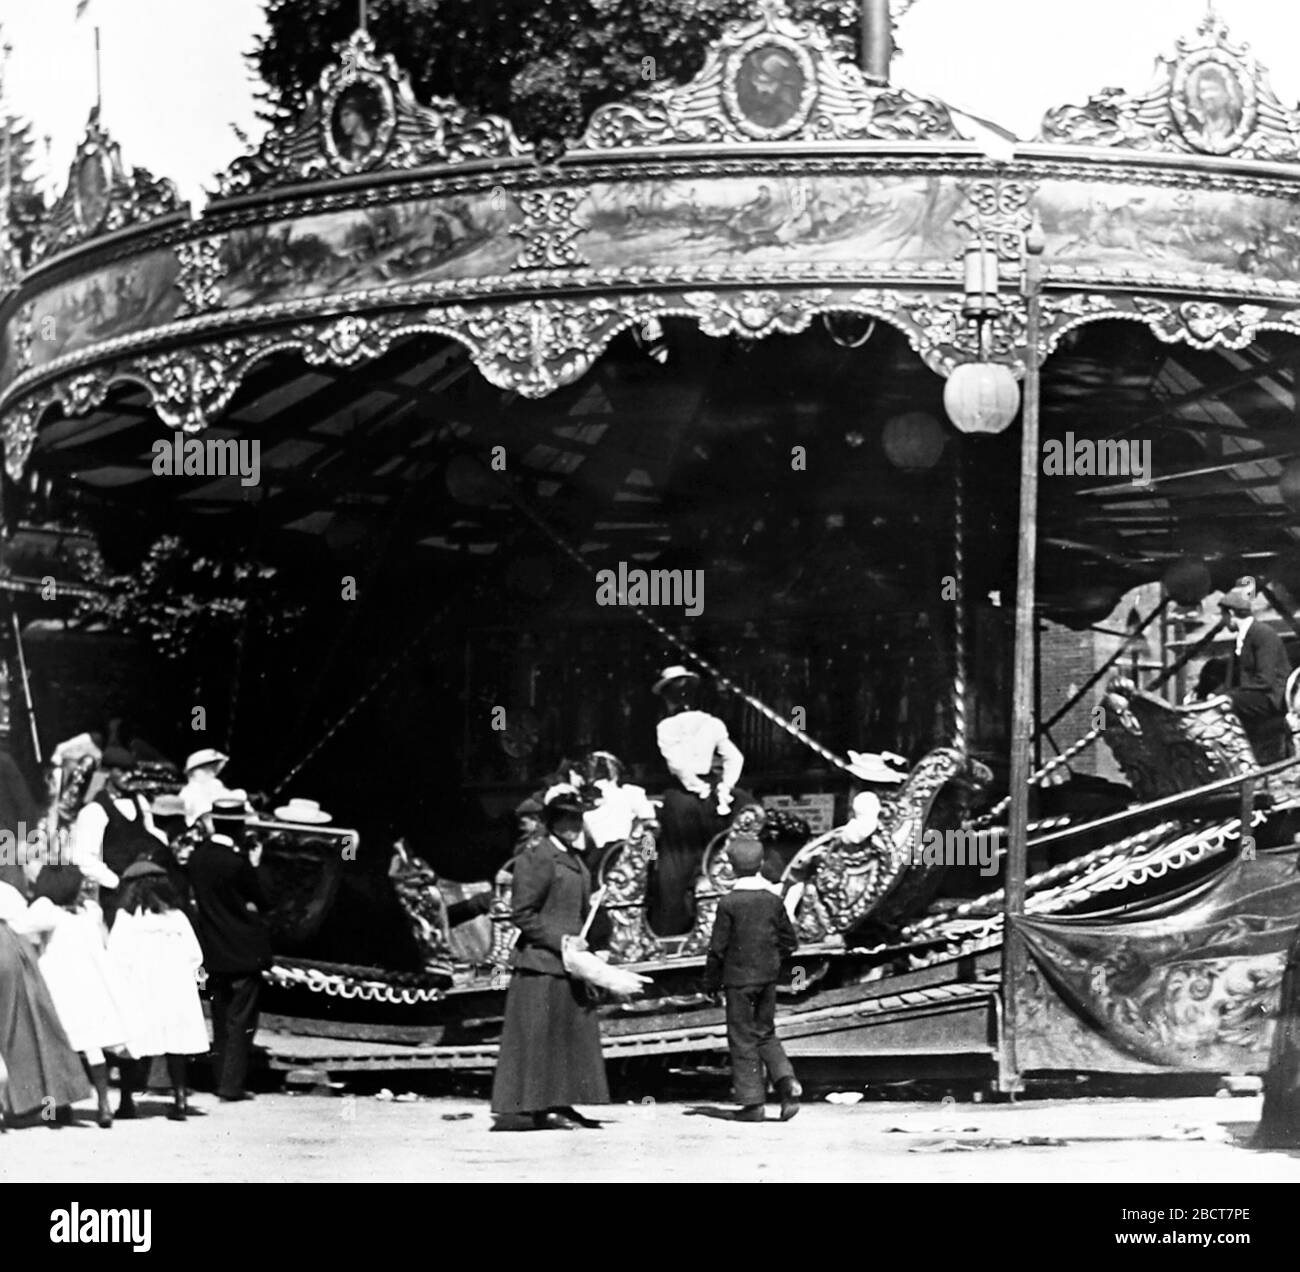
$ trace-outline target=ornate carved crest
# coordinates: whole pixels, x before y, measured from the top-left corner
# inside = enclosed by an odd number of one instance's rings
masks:
[[[1144,95],[1133,96],[1114,88],[1103,89],[1084,106],[1067,105],[1050,111],[1044,119],[1040,140],[1140,150],[1151,150],[1288,161],[1300,159],[1300,112],[1289,110],[1275,97],[1262,66],[1248,54],[1248,45],[1232,43],[1222,19],[1212,12],[1202,21],[1195,38],[1178,40],[1174,57],[1161,59],[1158,83]]]
[[[389,169],[409,169],[476,158],[513,156],[527,152],[506,120],[474,113],[450,99],[434,98],[427,107],[415,102],[407,77],[391,55],[378,56],[369,33],[360,29],[337,47],[338,61],[325,69],[304,111],[295,119],[273,127],[255,153],[239,158],[218,178],[220,196],[231,196],[270,187],[296,184],[341,175]]]
[[[118,145],[99,124],[97,107],[91,113],[85,135],[70,166],[67,188],[55,205],[33,245],[33,262],[99,236],[170,213],[188,211],[171,180],[157,179],[142,168],[125,169]]]
[[[625,103],[608,104],[595,111],[579,144],[586,149],[614,149],[631,146],[746,141],[860,139],[906,140],[959,137],[947,109],[937,102],[869,84],[854,63],[838,57],[826,32],[815,24],[792,21],[782,0],[761,0],[759,18],[729,25],[711,49],[698,76],[685,86],[665,84]]]

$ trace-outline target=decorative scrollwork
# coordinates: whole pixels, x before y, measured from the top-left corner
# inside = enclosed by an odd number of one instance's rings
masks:
[[[1177,304],[1139,297],[1133,302],[1138,312],[1144,315],[1149,326],[1161,340],[1169,343],[1184,342],[1198,349],[1220,348],[1243,349],[1255,339],[1259,325],[1268,315],[1268,308],[1256,305],[1242,305],[1232,306],[1212,301],[1189,301]]]
[[[1032,220],[1031,203],[1035,187],[1029,182],[994,179],[972,183],[967,192],[969,208],[953,218],[954,223],[968,229],[973,236],[988,243],[1003,261],[1020,262],[1024,251],[1024,235]]]
[[[1178,40],[1174,57],[1160,59],[1159,81],[1147,93],[1135,96],[1114,88],[1105,89],[1082,106],[1068,105],[1047,112],[1039,138],[1048,142],[1150,151],[1166,151],[1292,162],[1300,157],[1300,112],[1289,110],[1275,97],[1262,66],[1248,54],[1248,45],[1232,43],[1222,19],[1212,12],[1202,21],[1194,38]]]
[[[624,845],[617,849],[604,868],[602,882],[607,889],[605,903],[612,929],[609,944],[612,963],[638,962],[656,956],[659,942],[647,923],[645,905],[649,884],[650,868],[655,858],[656,842],[654,833],[645,824],[639,824]]]
[[[700,328],[706,334],[717,337],[734,334],[753,340],[776,332],[794,334],[806,329],[820,307],[828,305],[832,293],[822,290],[789,294],[775,290],[745,291],[738,295],[710,292],[689,292],[684,298],[699,315]]]
[[[816,941],[847,933],[878,908],[908,873],[912,876],[944,867],[920,865],[915,850],[931,806],[942,787],[966,768],[966,758],[953,748],[939,748],[922,758],[896,793],[882,799],[879,827],[862,845],[835,839],[827,847],[807,849],[815,858],[807,864],[797,854],[786,873],[811,867],[811,873],[794,917],[801,941]]]
[[[580,266],[588,263],[574,245],[574,240],[584,227],[575,218],[575,211],[584,196],[580,191],[561,189],[541,189],[520,192],[517,198],[525,217],[524,223],[510,228],[511,235],[524,240],[514,267],[518,270],[551,269]]]
[[[177,314],[181,317],[206,313],[222,308],[222,297],[219,285],[223,272],[220,256],[220,245],[217,240],[209,238],[183,244],[176,249],[181,269],[176,283],[183,296],[183,305]]]
[[[156,178],[142,168],[125,169],[118,146],[99,123],[97,106],[91,112],[84,138],[78,147],[69,170],[68,185],[33,242],[28,265],[97,237],[173,213],[189,211],[172,181]]]
[[[760,15],[753,21],[730,23],[709,51],[700,73],[686,85],[665,84],[629,101],[602,106],[592,116],[578,146],[592,151],[669,144],[704,144],[740,141],[867,139],[906,140],[959,137],[950,115],[942,103],[868,83],[857,66],[837,55],[826,32],[816,24],[792,21],[782,0],[760,0]]]
[[[369,33],[360,29],[335,48],[339,60],[325,69],[304,110],[295,119],[276,124],[254,153],[238,158],[218,180],[218,193],[223,197],[354,173],[387,170],[404,170],[484,158],[506,158],[527,153],[507,121],[466,109],[451,99],[435,98],[426,107],[415,101],[406,72],[401,71],[392,55],[378,56]]]
[[[499,387],[512,389],[527,397],[542,397],[585,373],[614,334],[640,319],[656,314],[664,307],[661,299],[645,297],[598,296],[579,300],[532,300],[514,305],[449,306],[429,311],[431,321],[466,344],[484,377]]]

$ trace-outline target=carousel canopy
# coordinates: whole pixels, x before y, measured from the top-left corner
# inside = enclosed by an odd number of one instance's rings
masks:
[[[956,458],[965,466],[983,586],[1006,588],[1014,546],[1015,438],[963,439],[943,420],[942,377],[985,354],[1023,372],[1027,305],[1021,285],[1025,233],[1036,216],[1044,232],[1044,441],[1060,448],[1042,483],[1043,574],[1069,582],[1051,602],[1068,613],[1072,595],[1159,577],[1184,556],[1269,570],[1290,559],[1299,472],[1284,432],[1292,426],[1300,310],[1300,115],[1277,102],[1262,68],[1214,16],[1162,62],[1155,86],[1049,111],[1039,137],[997,160],[963,135],[944,104],[870,81],[818,30],[769,1],[718,39],[694,80],[600,108],[561,153],[533,154],[505,122],[442,99],[417,102],[398,63],[360,31],[341,46],[303,112],[226,171],[201,217],[192,217],[166,182],[131,168],[93,117],[62,196],[1,313],[0,416],[8,475],[23,490],[55,480],[126,527],[182,513],[219,536],[255,514],[263,533],[317,537],[345,561],[395,533],[436,562],[523,553],[518,507],[482,472],[500,446],[513,491],[590,559],[678,560],[690,544],[722,562],[768,557],[751,549],[784,541],[792,558],[770,585],[814,592],[810,550],[858,572],[863,596],[887,603],[948,549],[917,529],[936,499],[950,503]],[[159,475],[153,444],[175,430],[192,440],[258,442],[259,475]],[[963,257],[972,242],[991,247],[1000,262],[999,312],[981,332],[964,314]],[[1125,441],[1132,468],[1097,470]],[[806,470],[791,468],[791,447],[806,449]]]

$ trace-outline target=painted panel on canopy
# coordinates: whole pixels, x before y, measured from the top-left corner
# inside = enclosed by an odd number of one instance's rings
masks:
[[[1178,274],[1217,270],[1285,282],[1300,279],[1300,205],[1284,197],[1253,195],[1229,189],[1196,190],[1128,184],[1045,181],[1040,186],[1040,206],[1048,257],[1070,266],[1089,267],[1129,266]]]
[[[954,262],[965,241],[965,232],[953,224],[953,216],[964,206],[966,183],[950,176],[918,174],[886,176],[849,174],[797,177],[762,175],[752,177],[632,181],[594,187],[576,215],[589,228],[577,245],[593,267],[716,263],[720,257],[742,258],[746,262],[827,261]]]
[[[183,297],[176,286],[180,265],[173,251],[164,249],[111,265],[59,285],[34,298],[31,365],[37,368],[55,359],[96,344],[172,321],[177,316]]]
[[[235,307],[360,291],[394,285],[509,273],[519,253],[520,240],[508,232],[523,217],[513,200],[485,192],[326,213],[237,230],[224,237],[220,254],[224,275],[220,284],[226,306]]]

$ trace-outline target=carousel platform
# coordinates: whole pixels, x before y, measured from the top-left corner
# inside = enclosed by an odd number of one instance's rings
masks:
[[[814,1003],[778,1012],[778,1028],[789,1055],[799,1057],[833,1057],[852,1055],[943,1058],[972,1076],[994,1064],[997,1052],[997,981],[989,978],[970,983],[918,983],[931,977],[898,977],[869,986],[830,993]],[[273,1016],[265,1018],[257,1039],[273,1071],[314,1070],[328,1075],[384,1070],[486,1070],[496,1065],[496,1044],[438,1045],[441,1030],[403,1030],[389,1026],[342,1026],[351,1036],[339,1036],[323,1021]],[[646,1029],[643,1021],[608,1019],[601,1024],[606,1061],[690,1053],[726,1053],[726,1031],[720,1008],[701,1013],[688,1024],[674,1023],[669,1010],[662,1011],[662,1026]]]

